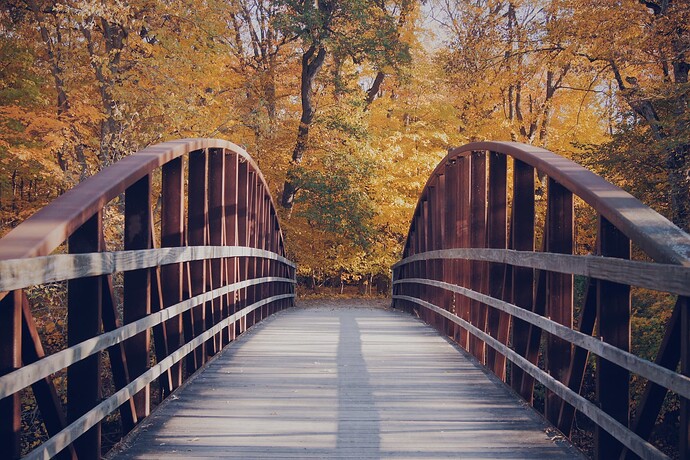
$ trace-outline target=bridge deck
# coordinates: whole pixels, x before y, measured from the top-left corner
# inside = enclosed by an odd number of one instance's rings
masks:
[[[285,458],[580,458],[578,451],[559,439],[538,414],[522,403],[499,382],[424,323],[404,313],[350,303],[339,305],[331,301],[314,308],[296,308],[277,314],[249,331],[222,353],[202,373],[161,406],[113,454],[116,459],[188,458],[192,457]]]

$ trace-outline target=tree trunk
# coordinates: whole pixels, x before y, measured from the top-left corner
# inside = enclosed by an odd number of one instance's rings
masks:
[[[301,97],[302,113],[298,130],[296,144],[292,156],[292,166],[299,165],[308,146],[309,140],[309,130],[314,118],[315,111],[312,100],[313,94],[313,87],[315,79],[322,67],[326,56],[326,50],[324,46],[319,44],[312,44],[310,48],[303,54],[302,61],[301,86]],[[284,184],[281,202],[282,206],[288,209],[292,208],[297,189],[290,177],[288,177]]]

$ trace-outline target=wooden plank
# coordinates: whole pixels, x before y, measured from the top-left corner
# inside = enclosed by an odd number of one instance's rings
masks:
[[[370,308],[364,303],[329,303],[322,307],[293,309],[273,316],[234,343],[197,378],[179,394],[179,399],[167,403],[149,419],[150,426],[127,441],[131,447],[115,455],[113,459],[206,457],[247,458],[500,458],[581,458],[579,454],[565,443],[550,440],[543,421],[531,409],[520,404],[506,388],[423,323],[403,313]]]
[[[118,408],[117,407],[142,390],[166,371],[176,362],[182,359],[219,332],[230,323],[234,322],[266,303],[281,300],[281,295],[277,297],[263,300],[249,306],[218,324],[211,329],[206,331],[174,352],[164,360],[148,370],[124,388],[118,391],[73,422],[67,427],[25,456],[23,460],[36,460],[53,457],[63,450],[70,444],[100,423],[101,420]]]
[[[528,311],[517,306],[468,289],[463,287],[432,280],[417,278],[400,279],[396,283],[415,283],[441,287],[479,301],[512,315],[560,339],[587,350],[630,371],[684,396],[690,396],[690,378],[675,372],[672,370],[619,349],[592,336],[579,332],[547,318],[540,314]]]
[[[177,315],[181,314],[201,305],[215,297],[224,295],[230,292],[246,288],[258,284],[269,282],[295,283],[294,279],[284,278],[272,278],[268,277],[242,281],[234,283],[183,301],[162,311],[157,312],[112,331],[104,333],[55,353],[37,362],[22,367],[10,373],[0,377],[0,398],[10,395],[56,372],[134,336]]]
[[[33,259],[16,259],[0,262],[0,275],[7,274],[8,278],[0,280],[0,284],[13,290],[34,285],[102,275],[108,275],[120,272],[150,268],[184,262],[229,257],[257,257],[270,258],[289,265],[294,268],[294,263],[276,253],[243,246],[228,247],[224,246],[202,246],[169,247],[154,249],[102,252],[79,254],[62,254],[38,257]],[[646,264],[650,267],[643,269],[651,273],[654,264]],[[676,274],[675,278],[684,275],[682,271]],[[664,270],[665,266],[659,265],[659,270]]]
[[[422,300],[410,298],[408,299],[446,316],[451,320],[459,322],[471,333],[476,335],[523,369],[532,378],[544,385],[546,389],[575,407],[579,411],[620,440],[631,450],[646,459],[663,459],[668,460],[669,457],[610,416],[585,398],[570,390],[558,380],[552,377],[537,366],[461,318],[456,317],[431,304]]]

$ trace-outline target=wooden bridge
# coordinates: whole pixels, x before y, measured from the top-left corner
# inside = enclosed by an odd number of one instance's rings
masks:
[[[101,427],[116,424],[124,440],[107,455],[116,458],[202,457],[575,458],[579,455],[567,441],[577,411],[595,423],[596,458],[666,458],[649,440],[665,397],[670,394],[679,399],[677,456],[688,459],[690,378],[690,237],[630,195],[570,161],[542,149],[514,143],[473,143],[450,152],[429,178],[416,209],[401,261],[393,267],[392,309],[331,305],[295,308],[295,265],[286,258],[279,222],[264,179],[251,158],[235,144],[215,139],[191,139],[156,145],[124,159],[77,186],[21,224],[0,241],[0,446],[3,458],[100,458],[103,448]],[[654,363],[630,351],[631,287],[665,292],[676,302]],[[66,283],[67,347],[47,355],[31,309],[32,286]],[[574,255],[575,197],[596,216],[596,254]],[[43,443],[22,448],[22,408],[33,410],[34,399],[47,434]],[[107,250],[103,225],[112,223],[113,206],[123,210],[122,244]],[[595,358],[596,396],[588,399],[581,385],[590,353]],[[544,419],[532,407],[537,382],[545,389]],[[631,375],[646,386],[641,400],[630,401]],[[537,173],[546,180],[545,196],[535,195]],[[574,302],[575,277],[585,285],[580,302]],[[152,396],[163,401],[151,414]]]

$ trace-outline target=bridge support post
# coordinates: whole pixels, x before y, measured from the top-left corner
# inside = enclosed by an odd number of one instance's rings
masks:
[[[602,340],[624,351],[630,351],[630,325],[631,305],[630,286],[606,281],[597,280],[596,305],[597,305],[598,333]],[[630,372],[604,359],[597,357],[596,390],[600,408],[625,426],[629,426],[629,386]],[[604,218],[599,217],[599,255],[626,259],[630,259],[630,240]],[[616,458],[621,454],[622,446],[616,439],[601,428],[597,426],[595,433],[596,447],[596,456],[600,459]]]
[[[512,249],[524,251],[534,251],[535,217],[534,168],[523,162],[516,159],[514,163],[513,182],[513,199],[510,242]],[[511,298],[514,304],[532,312],[534,303],[534,269],[522,267],[512,267]],[[527,355],[527,349],[529,341],[529,324],[521,319],[513,318],[513,348],[523,357]],[[522,390],[522,379],[526,374],[516,365],[511,366],[511,384],[512,388],[531,403],[531,391],[528,396]]]
[[[488,203],[487,236],[487,247],[502,249],[507,249],[507,156],[492,151],[489,158]],[[487,315],[488,332],[502,344],[507,344],[508,338],[510,319],[509,315],[494,308],[489,308]],[[488,270],[488,294],[495,298],[504,298],[505,277],[506,265],[490,262]],[[493,348],[486,346],[487,366],[504,382],[506,377],[505,366],[505,358]]]
[[[151,245],[151,177],[147,175],[128,188],[125,193],[125,219],[124,246],[125,250],[142,249],[149,249]],[[124,277],[123,302],[123,321],[125,325],[145,317],[151,313],[151,269],[146,269],[125,272]],[[149,331],[144,331],[129,339],[125,343],[130,380],[136,379],[148,369],[150,344]],[[140,420],[149,415],[150,407],[149,385],[134,396],[134,401],[137,419]]]
[[[161,235],[161,247],[184,247],[184,178],[182,158],[179,157],[164,165],[162,169]],[[168,307],[177,303],[183,299],[183,278],[182,274],[183,264],[172,264],[161,267],[161,281],[164,306]],[[181,345],[182,329],[182,317],[178,315],[165,323],[169,351],[174,351]],[[182,362],[178,361],[170,368],[173,390],[182,384]]]
[[[573,196],[571,192],[553,179],[549,178],[548,189],[546,243],[545,248],[547,252],[571,254],[573,249],[574,223]],[[573,315],[573,275],[547,272],[546,277],[546,314],[550,319],[572,329]],[[546,342],[545,366],[550,375],[560,381],[565,382],[572,354],[572,345],[566,341],[548,334]],[[560,408],[560,398],[554,393],[547,390],[546,394],[545,409],[546,418],[553,424],[557,424]]]
[[[68,281],[68,346],[72,346],[100,334],[102,303],[102,277],[88,277]],[[67,423],[72,423],[99,403],[101,395],[100,354],[95,354],[71,365],[67,370]],[[70,236],[68,242],[69,252],[73,254],[79,253],[100,252],[104,249],[102,245],[102,212],[99,211]],[[98,423],[74,442],[78,458],[100,458],[101,436],[101,425]]]
[[[20,368],[22,363],[21,351],[22,311],[22,291],[13,291],[5,294],[0,303],[0,376]],[[21,403],[21,393],[17,392],[0,400],[0,444],[2,448],[2,454],[9,459],[16,459],[20,457]]]

